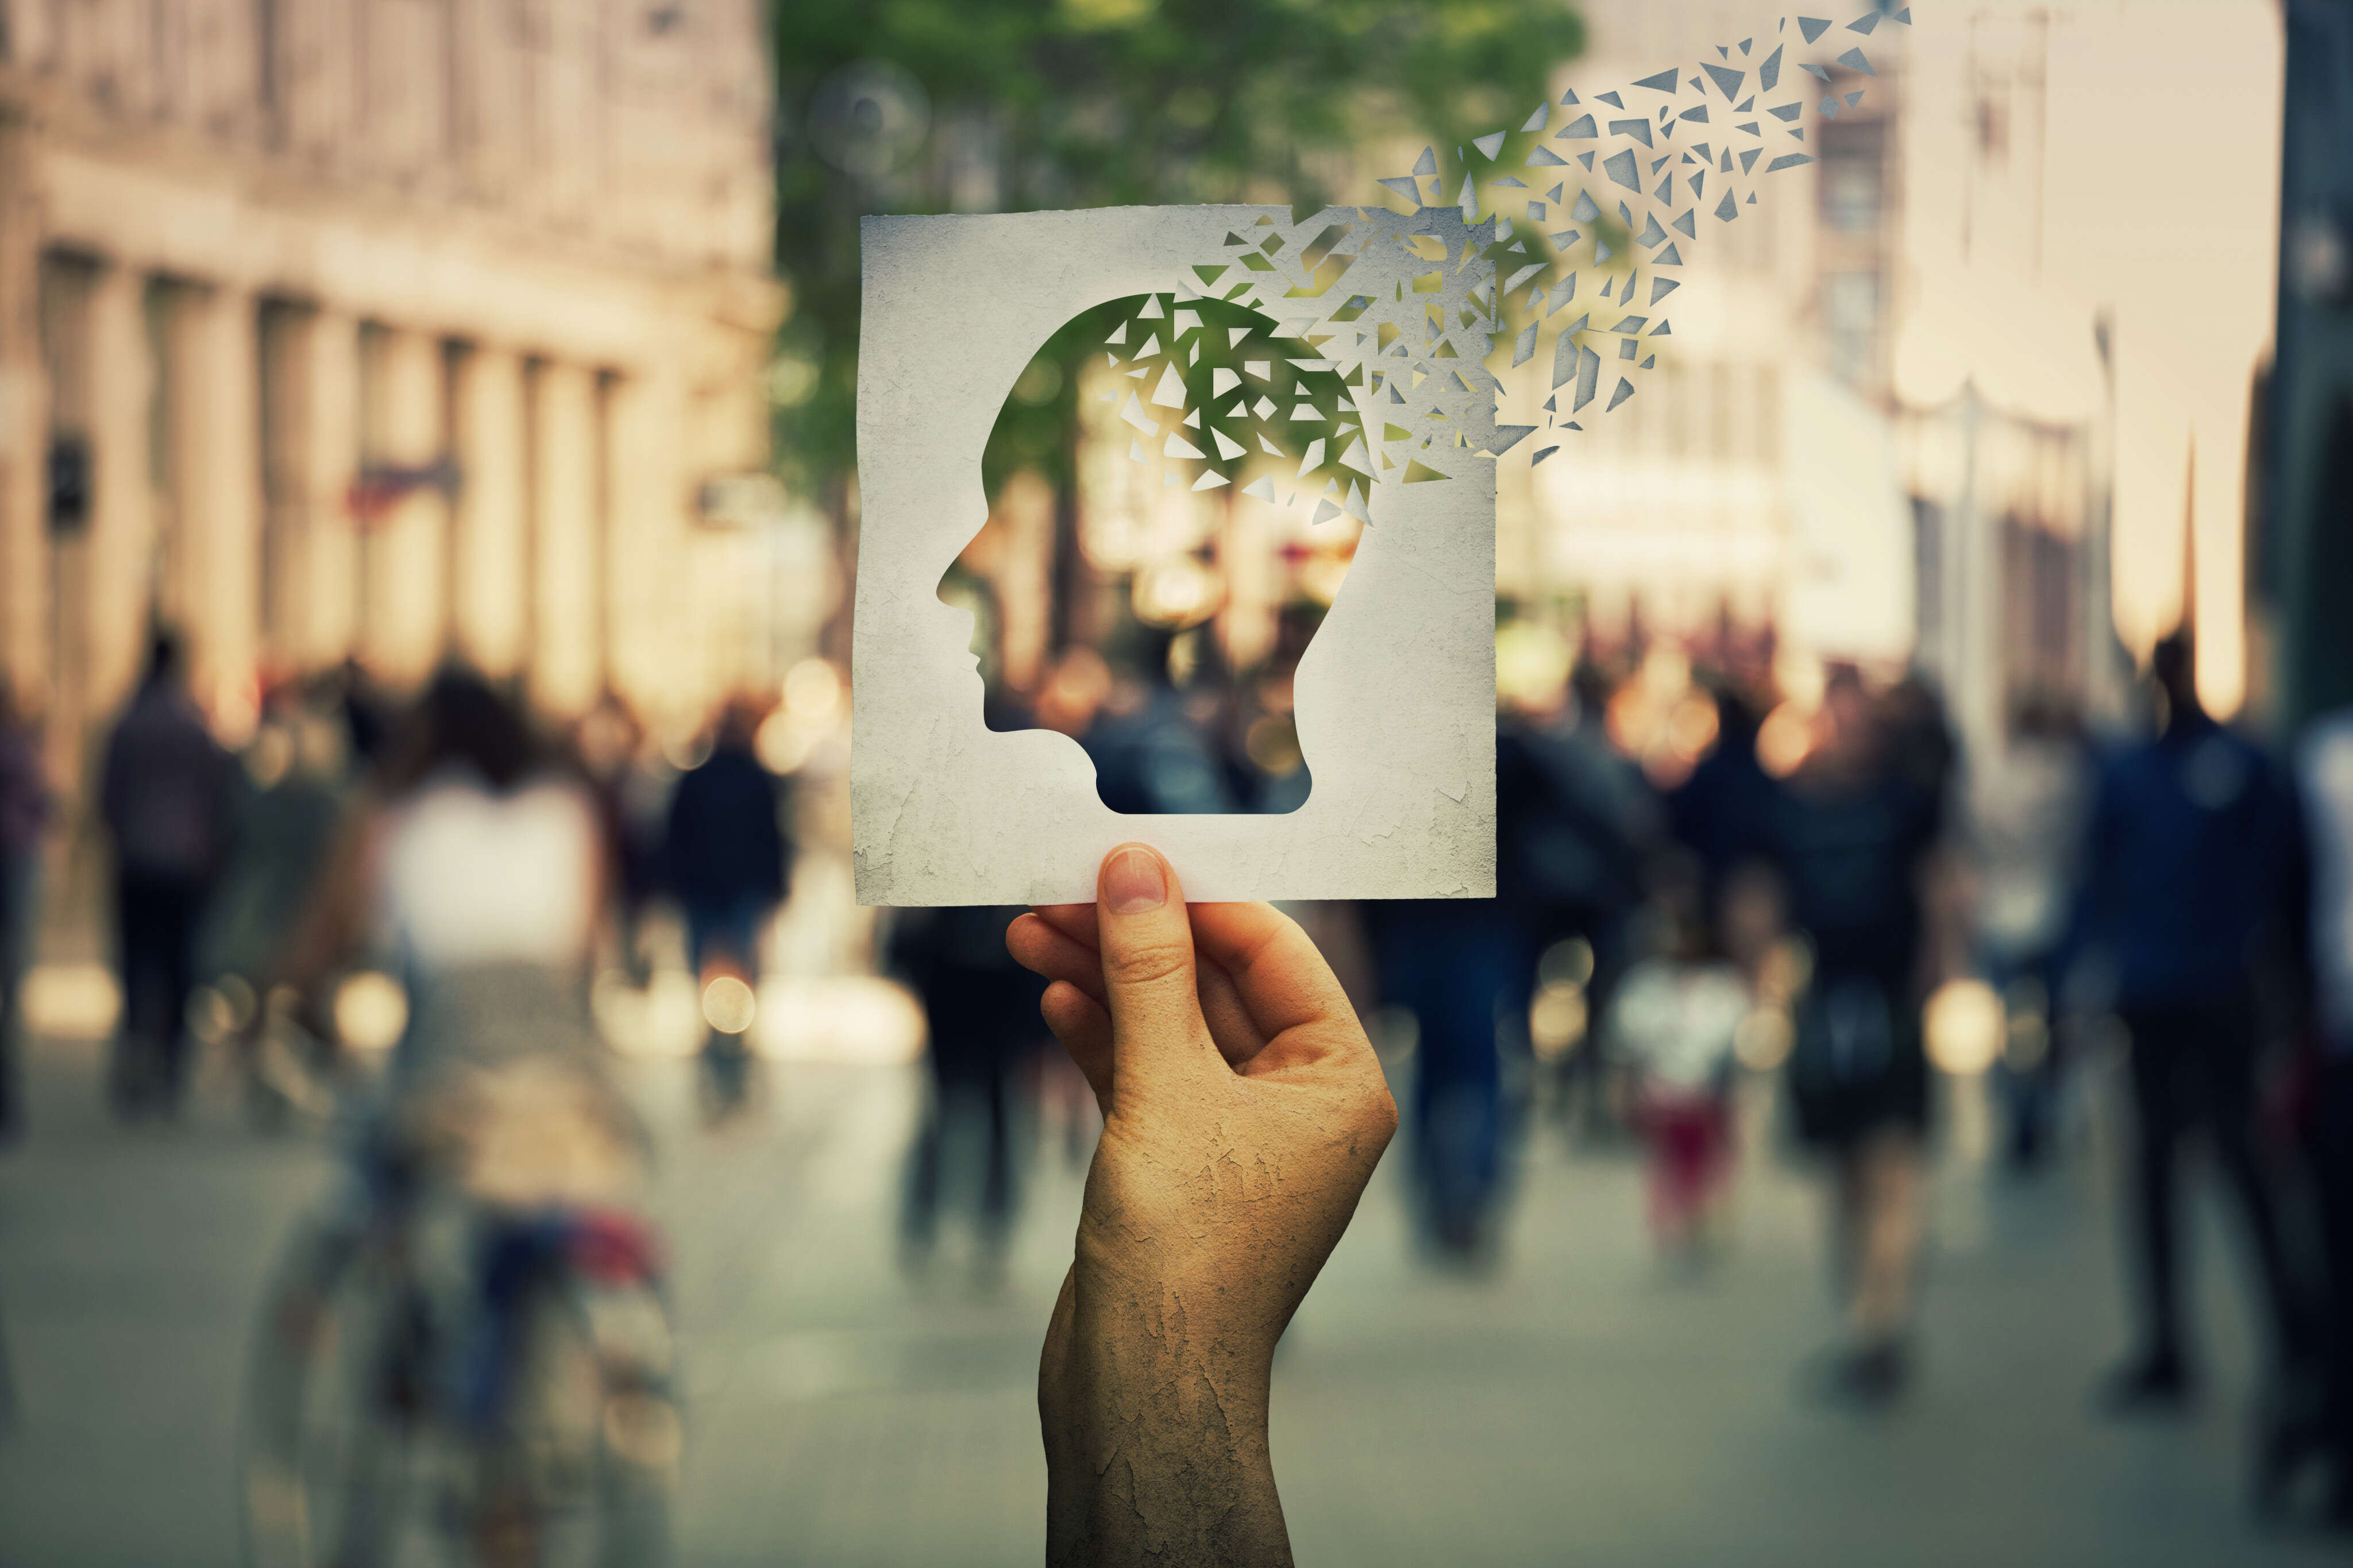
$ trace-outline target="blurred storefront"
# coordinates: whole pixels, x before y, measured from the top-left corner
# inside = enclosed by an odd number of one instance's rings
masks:
[[[726,480],[764,468],[768,427],[762,376],[787,299],[771,275],[770,91],[757,5],[740,0],[610,7],[596,1],[178,0],[55,6],[11,0],[0,63],[0,669],[47,720],[55,765],[70,779],[133,675],[150,622],[171,622],[189,637],[199,692],[226,735],[249,723],[264,683],[354,658],[397,690],[453,653],[525,685],[551,715],[576,714],[610,689],[653,716],[698,714],[733,685],[777,675],[773,540],[754,492]]]

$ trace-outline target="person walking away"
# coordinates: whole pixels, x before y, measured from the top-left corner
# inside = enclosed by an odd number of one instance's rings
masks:
[[[197,924],[228,846],[237,773],[235,760],[214,739],[186,688],[182,647],[174,634],[159,633],[152,642],[144,675],[107,745],[100,783],[100,811],[114,847],[118,955],[123,996],[123,1018],[110,1088],[121,1114],[176,1110],[185,1076],[185,1008],[191,987]]]
[[[1767,832],[1768,858],[1784,884],[1789,921],[1812,943],[1813,976],[1798,1010],[1788,1078],[1800,1141],[1831,1157],[1835,1172],[1835,1247],[1844,1302],[1847,1342],[1830,1364],[1830,1392],[1874,1405],[1896,1396],[1908,1380],[1915,1276],[1922,1233],[1922,1145],[1928,1120],[1928,1083],[1921,1026],[1923,1003],[1935,980],[1932,890],[1945,827],[1945,782],[1937,773],[1899,764],[1891,714],[1873,701],[1852,666],[1833,669],[1825,695],[1826,734],[1778,795]],[[1926,721],[1907,711],[1909,730]]]
[[[262,985],[309,899],[343,817],[349,758],[344,725],[317,693],[289,684],[269,694],[261,723],[241,759],[246,784],[237,791],[227,855],[203,921],[198,974],[227,992],[237,992],[245,1009],[266,1007]],[[280,1058],[263,1049],[256,1032],[240,1026],[231,1039],[244,1050],[249,1114],[263,1126],[275,1124],[289,1110],[308,1100],[334,1063],[326,1042],[318,1041],[307,1061]]]
[[[2319,1459],[2331,1468],[2326,1504],[2328,1523],[2338,1531],[2353,1532],[2353,709],[2318,720],[2299,742],[2295,757],[2295,777],[2309,851],[2306,948],[2316,1004],[2316,1071],[2304,1140],[2321,1224],[2325,1264],[2325,1312],[2319,1317],[2327,1375],[2317,1417],[2275,1433],[2259,1478],[2267,1493],[2283,1497],[2308,1459]]]
[[[2180,1304],[2178,1168],[2180,1144],[2192,1130],[2204,1130],[2237,1201],[2257,1258],[2277,1367],[2290,1366],[2304,1351],[2295,1294],[2284,1249],[2271,1172],[2257,1143],[2258,963],[2264,940],[2283,930],[2294,840],[2287,824],[2294,799],[2266,755],[2205,713],[2194,688],[2192,644],[2178,634],[2157,646],[2151,664],[2161,715],[2158,734],[2107,758],[2097,778],[2071,951],[2102,951],[2113,969],[2116,1010],[2130,1037],[2130,1079],[2137,1125],[2133,1158],[2135,1259],[2144,1338],[2140,1349],[2105,1384],[2104,1402],[2120,1413],[2180,1407],[2195,1391]]]
[[[691,964],[704,987],[728,975],[757,989],[760,933],[788,889],[791,847],[780,820],[786,803],[782,783],[758,760],[754,745],[760,715],[750,703],[737,700],[723,710],[709,757],[681,777],[670,805],[662,852],[670,889],[683,908]],[[742,1033],[723,1031],[714,1025],[704,1049],[705,1066],[721,1110],[733,1110],[742,1102],[748,1063]]]
[[[2004,754],[1972,768],[1969,792],[1974,845],[1983,878],[1976,938],[1987,970],[2004,988],[2011,1015],[2041,1016],[2042,1051],[2035,1059],[2006,1059],[2001,1081],[2009,1112],[2009,1157],[2013,1169],[2028,1172],[2041,1165],[2056,1130],[2063,1036],[2048,1026],[2059,1011],[2063,977],[2059,972],[2090,794],[2090,761],[2079,721],[2063,701],[2038,698],[2019,704]]]
[[[20,1066],[23,984],[29,968],[38,921],[41,837],[52,807],[34,726],[18,716],[10,683],[0,679],[0,1145],[11,1141],[22,1131],[24,1114]]]
[[[902,1255],[912,1266],[926,1260],[934,1247],[946,1179],[945,1162],[957,1127],[970,1127],[977,1133],[980,1179],[976,1218],[984,1271],[1000,1269],[1014,1213],[1012,1130],[1014,1086],[1023,1056],[1043,1032],[1037,1010],[1045,984],[1014,961],[1006,946],[1006,931],[1022,909],[970,907],[901,910],[896,914],[889,942],[890,965],[918,992],[926,1016],[932,1100],[910,1155],[901,1230]]]
[[[1740,971],[1725,959],[1704,914],[1703,874],[1695,864],[1664,871],[1652,906],[1665,937],[1660,952],[1635,963],[1623,979],[1604,1021],[1603,1037],[1613,1057],[1630,1075],[1634,1119],[1650,1149],[1650,1216],[1662,1253],[1672,1260],[1695,1260],[1712,1239],[1711,1227],[1726,1183],[1732,1143],[1731,1091],[1736,1033],[1751,1005]]]

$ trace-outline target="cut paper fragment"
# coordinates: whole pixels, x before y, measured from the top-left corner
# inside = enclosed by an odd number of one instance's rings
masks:
[[[1876,75],[1862,49],[1855,47],[1838,57],[1838,63],[1868,75]]]
[[[1229,485],[1229,481],[1226,477],[1214,470],[1207,470],[1199,477],[1191,488],[1196,492],[1202,491]]]
[[[1847,25],[1847,30],[1867,35],[1873,31],[1881,18],[1880,13],[1873,11],[1868,13]]]
[[[1799,16],[1797,20],[1805,42],[1811,44],[1833,25],[1830,20],[1820,18]]]
[[[1271,476],[1263,476],[1243,488],[1241,494],[1264,500],[1271,504],[1275,500]]]
[[[1434,176],[1438,171],[1433,149],[1426,146],[1422,151],[1411,172],[1417,176]]]
[[[1541,133],[1548,125],[1549,104],[1540,104],[1535,110],[1520,129],[1523,133]]]
[[[1171,432],[1163,449],[1163,457],[1198,459],[1204,458],[1205,454],[1176,433]]]
[[[1771,91],[1777,89],[1782,59],[1783,46],[1777,45],[1774,50],[1758,67],[1758,85],[1761,91]]]
[[[1788,153],[1777,158],[1767,164],[1766,172],[1769,174],[1787,168],[1799,166],[1817,161],[1813,156],[1800,153]]]
[[[1186,399],[1183,381],[1173,363],[1165,367],[1160,379],[1154,391],[1151,401],[1155,406],[1180,407],[1185,405]]]
[[[1248,449],[1229,437],[1221,430],[1212,429],[1210,433],[1220,458],[1229,461],[1245,456]]]
[[[1491,161],[1495,158],[1505,138],[1505,132],[1498,132],[1473,138],[1472,144],[1480,150],[1483,157]]]
[[[1588,223],[1600,219],[1601,212],[1586,191],[1580,190],[1578,199],[1570,216],[1573,222]]]
[[[1702,68],[1722,93],[1728,103],[1736,97],[1746,74],[1738,68],[1704,63]]]
[[[1212,371],[1212,397],[1220,397],[1240,385],[1240,376],[1229,368],[1219,367]]]
[[[1672,94],[1677,90],[1679,73],[1679,68],[1672,68],[1652,76],[1637,80],[1633,85],[1637,87]]]
[[[1621,377],[1613,395],[1605,407],[1605,413],[1613,411],[1634,394],[1635,388],[1630,381]]]

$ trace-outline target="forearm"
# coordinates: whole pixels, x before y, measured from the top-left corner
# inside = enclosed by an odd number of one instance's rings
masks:
[[[1067,1279],[1047,1339],[1040,1372],[1040,1406],[1049,1470],[1048,1568],[1120,1568],[1147,1563],[1171,1568],[1209,1565],[1263,1568],[1293,1562],[1266,1443],[1270,1351],[1200,1333],[1174,1296],[1151,1302],[1093,1299]]]

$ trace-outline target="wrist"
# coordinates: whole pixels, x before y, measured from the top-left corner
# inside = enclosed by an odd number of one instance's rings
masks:
[[[1050,1478],[1049,1563],[1094,1565],[1165,1561],[1262,1565],[1290,1561],[1268,1450],[1267,1411],[1271,1348],[1256,1334],[1208,1332],[1176,1293],[1144,1303],[1115,1290],[1095,1292],[1075,1273],[1058,1303],[1040,1367],[1040,1407]]]

